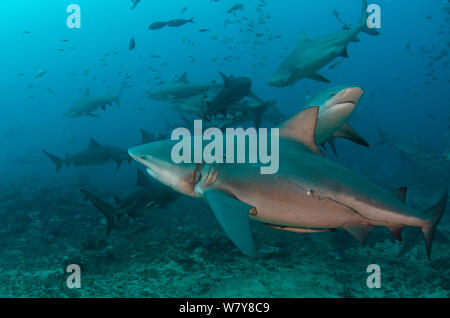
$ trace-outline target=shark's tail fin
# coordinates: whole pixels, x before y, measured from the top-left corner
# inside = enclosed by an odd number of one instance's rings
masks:
[[[422,227],[422,232],[425,242],[427,253],[428,259],[431,259],[431,249],[435,231],[437,226],[438,225],[445,210],[447,202],[448,194],[448,183],[447,183],[444,196],[441,198],[442,199],[424,213],[431,215],[431,222],[428,226]]]
[[[116,209],[112,206],[100,199],[96,197],[87,191],[83,189],[79,190],[84,194],[85,198],[91,202],[105,217],[107,222],[107,235],[109,235],[111,231],[114,226],[115,221]]]
[[[369,28],[367,24],[368,14],[367,9],[368,7],[367,0],[362,0],[362,12],[359,24],[361,27],[362,32],[364,32],[370,35],[376,36],[380,34],[379,33],[376,29],[372,28]]]
[[[47,152],[46,150],[42,149],[42,151],[56,166],[56,171],[59,172],[62,167],[63,163],[64,165],[64,160],[58,157]]]

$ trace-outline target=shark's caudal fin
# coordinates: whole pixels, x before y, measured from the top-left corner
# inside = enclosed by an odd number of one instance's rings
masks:
[[[63,164],[64,164],[64,160],[58,157],[47,152],[46,150],[42,149],[42,152],[56,165],[56,169],[57,173],[61,169]]]
[[[91,201],[92,204],[105,216],[107,223],[107,235],[109,235],[111,231],[114,226],[115,217],[116,213],[116,209],[112,206],[98,198],[93,195],[87,191],[83,189],[79,189],[84,195],[87,200]]]
[[[369,28],[367,25],[368,14],[367,9],[368,7],[367,0],[362,0],[362,12],[361,17],[359,22],[360,28],[361,26],[361,31],[366,33],[370,35],[376,36],[380,34],[377,30],[373,28]]]
[[[446,186],[445,193],[441,200],[434,205],[425,212],[426,214],[431,215],[431,221],[430,225],[422,228],[422,232],[425,242],[427,253],[428,259],[431,259],[431,249],[435,231],[437,226],[438,225],[445,210],[447,202],[448,194],[448,183]]]

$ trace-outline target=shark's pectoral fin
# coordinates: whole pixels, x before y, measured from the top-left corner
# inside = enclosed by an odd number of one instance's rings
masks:
[[[294,140],[300,142],[313,152],[315,153],[322,154],[320,150],[319,150],[315,141],[315,131],[317,123],[317,118],[319,110],[319,107],[312,107],[304,110],[279,126],[280,130],[280,137],[282,137]]]
[[[364,245],[366,243],[368,235],[372,228],[371,226],[367,226],[365,227],[349,227],[343,228],[347,231],[357,240],[362,244]]]
[[[121,160],[117,160],[116,162],[117,166],[116,167],[116,171],[118,171],[120,169],[122,162]]]
[[[87,113],[86,115],[91,117],[98,118],[99,118],[99,116],[92,113]]]
[[[318,81],[328,83],[332,82],[323,76],[317,73],[315,73],[309,76],[307,76],[307,78]]]
[[[370,147],[370,146],[366,140],[362,137],[347,123],[339,130],[334,134],[333,135],[334,138],[343,138],[348,139],[358,144],[363,146]]]
[[[251,257],[256,257],[256,250],[250,228],[249,217],[249,213],[252,207],[220,191],[212,189],[204,191],[204,196],[221,226],[236,246],[246,254]]]
[[[341,57],[347,58],[349,57],[347,49],[347,46],[345,46],[340,50],[339,55]]]

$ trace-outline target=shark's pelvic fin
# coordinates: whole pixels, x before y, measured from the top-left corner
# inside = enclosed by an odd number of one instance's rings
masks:
[[[311,75],[307,77],[307,78],[318,81],[328,83],[332,82],[323,76],[317,73],[315,73]]]
[[[372,228],[371,226],[368,226],[364,227],[349,227],[343,228],[346,230],[357,240],[362,244],[365,245],[368,235]]]
[[[352,141],[358,144],[363,146],[370,147],[369,143],[362,137],[347,123],[342,127],[342,128],[335,133],[333,135],[334,138],[344,138]]]
[[[220,191],[213,189],[208,189],[202,194],[209,204],[221,226],[236,246],[246,254],[251,257],[256,257],[256,250],[253,238],[251,233],[249,219],[249,213],[252,207]]]
[[[315,141],[315,131],[317,123],[317,118],[319,110],[319,107],[312,107],[304,110],[285,122],[280,126],[280,137],[282,137],[294,140],[300,142],[313,152],[315,153],[322,154],[322,153],[318,148]]]

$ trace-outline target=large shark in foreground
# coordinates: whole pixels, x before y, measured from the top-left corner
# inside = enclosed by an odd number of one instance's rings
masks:
[[[116,162],[118,171],[123,161],[131,162],[131,160],[127,154],[126,151],[117,147],[102,145],[92,138],[91,137],[88,149],[82,151],[74,154],[69,154],[63,159],[60,158],[42,149],[43,153],[56,165],[56,171],[59,171],[63,165],[70,166],[72,165],[76,167],[81,166],[91,166],[102,165],[108,162]]]
[[[110,205],[87,191],[83,189],[79,189],[90,202],[105,216],[107,223],[107,234],[109,234],[113,228],[116,220],[120,219],[123,215],[127,215],[133,219],[158,208],[163,208],[177,198],[178,194],[167,187],[153,180],[148,179],[142,171],[138,169],[137,172],[137,182],[135,187],[121,198],[115,196],[115,206]]]
[[[425,241],[428,257],[430,258],[434,231],[441,218],[446,206],[448,189],[445,187],[443,197],[427,211],[428,220],[417,216],[419,212],[405,203],[406,187],[392,193],[376,185],[343,166],[322,156],[314,139],[319,107],[311,107],[289,119],[280,126],[279,152],[279,171],[274,175],[260,174],[260,167],[255,164],[174,164],[171,158],[171,152],[176,141],[162,141],[139,146],[129,150],[129,154],[137,161],[147,167],[148,173],[161,182],[186,195],[206,200],[222,227],[236,246],[246,254],[253,257],[257,254],[250,228],[249,218],[260,221],[276,229],[302,233],[326,232],[342,227],[361,242],[364,242],[373,226],[384,226],[390,229],[395,238],[401,240],[401,231],[406,226],[421,228]]]
[[[123,85],[122,85],[119,91],[116,95],[112,96],[95,96],[91,94],[89,89],[86,90],[79,100],[74,103],[67,111],[65,114],[66,117],[73,118],[84,116],[99,117],[99,116],[93,113],[99,109],[106,110],[106,107],[115,103],[120,107],[120,96],[122,91]]]
[[[324,82],[330,81],[317,73],[319,70],[338,57],[348,57],[347,49],[347,45],[352,42],[359,42],[358,35],[361,31],[373,35],[378,35],[378,31],[367,28],[367,1],[363,0],[363,5],[361,17],[359,22],[355,27],[351,28],[346,27],[345,29],[337,33],[325,36],[316,40],[312,40],[307,37],[304,31],[301,32],[297,42],[297,46],[293,52],[283,61],[271,79],[269,85],[276,87],[284,87],[292,85],[304,78],[308,78]]]

